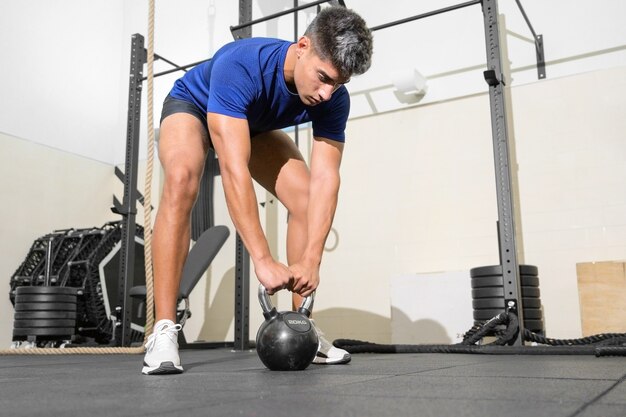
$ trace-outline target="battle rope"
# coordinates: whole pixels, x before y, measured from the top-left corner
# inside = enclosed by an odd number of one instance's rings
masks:
[[[519,330],[517,316],[511,312],[504,312],[479,326],[475,326],[467,332],[462,343],[450,345],[439,345],[377,344],[364,341],[348,339],[338,339],[333,342],[334,346],[345,350],[351,353],[461,353],[484,354],[521,355],[594,355],[598,357],[605,356],[626,356],[626,334],[617,334],[613,333],[601,334],[579,339],[571,339],[563,340],[547,338],[527,330],[523,331],[524,340],[544,344],[550,346],[506,346],[513,342]],[[474,345],[485,336],[494,332],[498,335],[494,342],[483,345]],[[507,325],[503,333],[496,331],[496,326]]]
[[[0,350],[0,355],[64,355],[71,354],[75,355],[86,354],[140,354],[145,351],[144,347],[148,337],[152,332],[154,322],[153,299],[153,285],[151,243],[152,232],[151,225],[151,192],[153,169],[154,149],[153,103],[153,71],[154,49],[154,0],[149,0],[148,37],[147,64],[148,73],[147,78],[147,92],[148,102],[147,106],[148,118],[148,150],[144,196],[144,245],[146,281],[146,319],[144,343],[141,347],[83,347],[61,348],[30,348],[4,349]]]

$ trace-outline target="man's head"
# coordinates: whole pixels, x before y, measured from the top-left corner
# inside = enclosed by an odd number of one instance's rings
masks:
[[[343,7],[336,6],[323,9],[308,27],[304,35],[297,42],[296,54],[298,59],[294,71],[294,80],[298,93],[305,104],[310,105],[316,105],[323,101],[329,100],[333,92],[350,80],[350,76],[361,74],[368,70],[371,64],[371,58],[373,51],[373,44],[372,35],[365,22],[358,14]]]
[[[332,64],[337,70],[342,78],[348,79],[353,75],[362,74],[368,70],[371,64],[371,58],[373,51],[373,41],[371,32],[362,18],[353,11],[342,7],[337,6],[322,9],[308,27],[304,35],[311,40],[313,49],[319,58]]]

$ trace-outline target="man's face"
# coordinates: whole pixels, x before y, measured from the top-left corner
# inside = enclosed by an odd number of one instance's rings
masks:
[[[294,81],[298,94],[305,105],[314,106],[324,101],[329,100],[334,92],[342,85],[349,81],[349,79],[342,79],[337,71],[331,63],[320,59],[313,49],[310,40],[306,37],[301,37],[298,43],[296,52],[298,57],[294,71]]]

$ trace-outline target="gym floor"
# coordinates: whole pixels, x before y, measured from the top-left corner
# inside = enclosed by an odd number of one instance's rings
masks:
[[[140,372],[142,359],[139,355],[0,356],[0,414],[13,417],[38,415],[57,416],[67,415],[88,416],[296,416],[300,417],[349,416],[549,416],[626,417],[626,357],[564,356],[505,356],[446,354],[355,354],[350,364],[333,366],[312,365],[303,372],[275,372],[265,369],[254,351],[233,353],[229,349],[183,350],[180,355],[187,372],[178,375],[160,376],[143,376]]]

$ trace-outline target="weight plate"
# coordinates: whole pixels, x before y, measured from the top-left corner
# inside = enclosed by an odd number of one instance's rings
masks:
[[[540,289],[536,287],[528,287],[522,286],[522,296],[526,298],[539,298],[540,296]]]
[[[499,276],[489,276],[473,277],[471,280],[471,287],[474,288],[492,287],[497,286],[503,286],[503,279],[501,275]],[[525,275],[521,275],[520,278],[523,286],[538,287],[539,285],[539,278],[535,276]]]
[[[503,298],[482,298],[473,300],[472,304],[474,309],[492,309],[494,308],[499,309],[505,307]],[[524,309],[536,309],[541,308],[541,300],[534,298],[522,298],[522,305]]]
[[[523,286],[532,287],[539,287],[539,277],[530,275],[521,275],[521,282]]]
[[[78,288],[72,287],[64,287],[42,286],[24,286],[16,288],[16,295],[25,294],[42,294],[73,295],[77,294]]]
[[[476,310],[474,311],[473,316],[474,320],[489,320],[494,317],[503,312],[504,312],[504,308],[500,309],[494,309]]]
[[[525,318],[524,322],[524,326],[529,330],[534,331],[543,331],[544,329],[543,321],[541,320],[526,320]]]
[[[40,319],[38,320],[14,320],[14,328],[50,328],[73,327],[76,325],[76,320],[61,320],[63,319],[49,320]]]
[[[499,309],[504,309],[505,305],[504,304],[504,298],[487,298],[485,299],[477,299],[472,301],[473,309],[492,309],[494,308]]]
[[[496,316],[504,311],[504,309],[484,309],[480,310],[475,310],[473,314],[474,320],[488,320]],[[537,309],[524,309],[524,316],[525,318],[524,322],[530,321],[534,321],[542,319],[541,310]]]
[[[503,299],[504,295],[504,291],[503,287],[493,287],[489,288],[480,288],[472,290],[472,299],[489,298],[498,298]]]
[[[520,265],[520,273],[524,275],[527,275],[538,276],[538,267],[533,265]]]
[[[522,300],[522,304],[524,309],[541,308],[541,300],[537,298],[528,298],[524,297]]]
[[[501,265],[495,265],[491,266],[487,266],[474,268],[470,269],[470,276],[473,277],[485,276],[502,275],[502,269]],[[538,267],[531,265],[519,265],[520,270],[520,274],[527,275],[538,276]]]
[[[504,298],[504,291],[503,287],[489,287],[487,288],[476,288],[472,290],[472,299],[489,298]],[[540,293],[539,288],[533,287],[528,287],[522,286],[522,297],[527,298],[539,298]]]
[[[540,294],[540,292],[539,288],[535,287],[522,286],[521,288],[522,292],[521,296],[527,298],[539,298]],[[503,298],[507,298],[507,294],[505,294]]]
[[[75,330],[74,327],[67,327],[63,328],[19,328],[13,330],[13,336],[70,336],[75,334]]]
[[[72,303],[76,303],[77,299],[75,295],[55,294],[40,294],[36,295],[28,294],[20,294],[16,296],[15,301],[17,303],[44,303],[51,302]]]
[[[15,303],[15,311],[76,311],[76,303]]]
[[[524,311],[524,321],[529,320],[533,320],[542,319],[543,317],[542,310],[540,309],[536,309],[524,308],[523,313]]]
[[[43,319],[45,320],[68,319],[76,319],[76,312],[68,311],[19,311],[14,313],[14,319],[17,320]]]
[[[503,281],[502,276],[489,276],[487,277],[473,277],[471,280],[471,287],[473,288],[494,287],[503,286]]]

